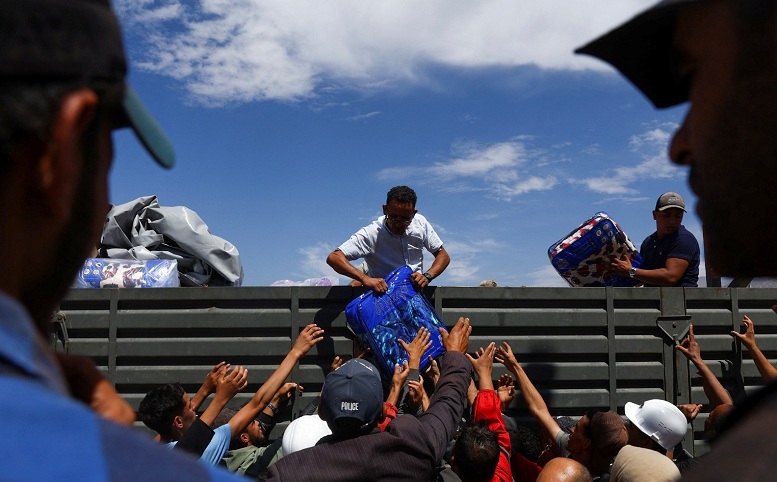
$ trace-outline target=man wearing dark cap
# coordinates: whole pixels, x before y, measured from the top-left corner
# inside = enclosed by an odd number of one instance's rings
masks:
[[[47,343],[50,315],[67,290],[79,267],[98,241],[108,203],[107,180],[113,155],[111,131],[130,125],[154,159],[169,168],[175,159],[170,143],[125,82],[127,68],[118,22],[107,0],[0,0],[0,181],[0,249],[3,255],[3,275],[0,279],[0,410],[4,415],[0,452],[0,478],[7,480],[113,481],[130,480],[232,480],[228,473],[197,463],[193,457],[160,448],[136,431],[107,420],[92,410],[96,395],[89,387],[106,386],[101,376],[87,384],[72,375],[67,364],[60,364]],[[54,442],[45,461],[38,450],[31,450],[43,432]]]
[[[581,48],[577,52],[596,56],[612,64],[659,108],[691,102],[686,118],[672,140],[669,157],[676,163],[690,166],[690,186],[699,197],[696,210],[702,221],[705,235],[705,255],[710,266],[720,275],[732,277],[774,276],[777,271],[777,197],[774,193],[774,179],[777,172],[777,90],[777,3],[773,0],[663,0],[624,24]],[[777,440],[762,435],[776,430],[775,406],[777,385],[773,384],[738,407],[728,419],[729,430],[722,429],[712,455],[685,474],[683,480],[701,481],[714,480],[760,481],[773,478],[777,465],[772,455],[777,449]]]
[[[686,211],[683,198],[675,192],[666,192],[659,197],[652,214],[656,224],[656,231],[644,240],[640,249],[643,262],[639,268],[633,267],[629,257],[612,260],[611,269],[617,276],[627,276],[639,280],[645,286],[667,286],[694,287],[698,286],[698,280],[700,257],[700,248],[695,236],[681,224]]]
[[[443,457],[449,442],[453,438],[464,409],[472,365],[466,355],[471,329],[468,318],[461,318],[450,332],[440,329],[446,351],[442,361],[441,374],[428,410],[418,418],[408,414],[398,416],[388,424],[383,432],[374,428],[383,403],[383,393],[377,368],[362,359],[352,359],[328,375],[322,388],[319,414],[332,430],[333,434],[319,441],[315,447],[294,452],[270,466],[264,480],[283,481],[339,482],[377,480],[429,480]]]

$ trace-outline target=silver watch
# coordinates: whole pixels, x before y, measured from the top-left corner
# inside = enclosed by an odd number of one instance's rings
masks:
[[[637,268],[635,267],[631,267],[628,273],[630,278],[634,278],[635,277],[637,272]]]

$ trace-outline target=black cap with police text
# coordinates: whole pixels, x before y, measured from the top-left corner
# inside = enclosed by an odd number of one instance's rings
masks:
[[[319,408],[319,413],[322,419],[326,421],[333,433],[356,431],[370,427],[377,419],[382,410],[383,402],[383,393],[380,375],[376,367],[367,361],[360,359],[351,359],[327,376],[321,392],[321,400]]]
[[[677,208],[682,210],[686,212],[684,200],[680,194],[673,192],[668,192],[663,194],[658,198],[656,202],[655,211],[663,211],[667,209],[673,208]]]
[[[669,107],[688,101],[689,84],[677,75],[672,48],[675,26],[675,19],[678,8],[690,4],[699,4],[710,0],[662,0],[622,25],[585,45],[575,50],[575,53],[591,55],[611,64],[633,83],[657,108]]]
[[[119,24],[108,0],[1,0],[0,8],[0,82],[67,82],[82,83],[87,86],[91,83],[124,84],[127,71],[127,66]],[[171,168],[176,160],[172,144],[129,86],[125,85],[122,106],[126,117],[124,126],[131,127],[150,155],[162,166]]]

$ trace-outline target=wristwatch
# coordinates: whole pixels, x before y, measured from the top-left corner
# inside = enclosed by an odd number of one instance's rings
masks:
[[[634,278],[635,277],[637,272],[637,268],[635,267],[631,267],[628,273],[630,278]]]
[[[430,283],[433,279],[433,277],[430,273],[427,272],[423,273],[423,275]]]

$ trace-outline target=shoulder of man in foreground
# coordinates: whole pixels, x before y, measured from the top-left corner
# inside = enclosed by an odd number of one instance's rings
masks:
[[[155,443],[135,430],[97,417],[87,406],[49,391],[34,381],[13,376],[0,378],[0,408],[6,417],[0,449],[3,454],[0,464],[0,477],[4,480],[61,480],[84,481],[179,480],[202,481],[237,480],[226,471],[208,467],[190,456],[175,452]],[[33,450],[39,444],[41,433],[46,435],[46,451],[51,455],[44,463],[39,450]]]

